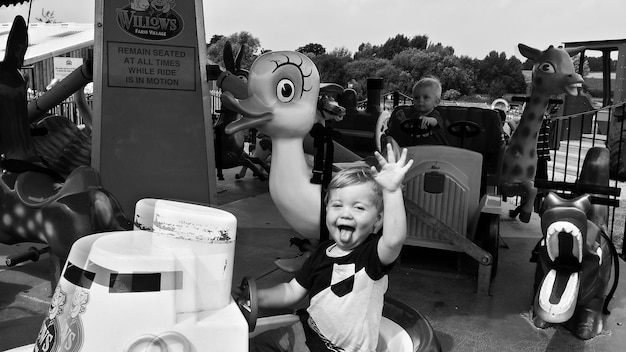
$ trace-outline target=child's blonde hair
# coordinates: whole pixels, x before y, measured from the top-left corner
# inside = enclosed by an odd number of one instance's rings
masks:
[[[351,168],[343,169],[333,176],[328,186],[325,198],[325,203],[328,203],[329,195],[333,190],[343,188],[349,186],[363,184],[370,184],[373,192],[376,207],[379,211],[383,210],[382,190],[379,184],[375,181],[373,173],[369,167],[353,167]]]
[[[417,88],[425,87],[434,89],[436,97],[440,99],[441,97],[442,91],[442,87],[441,83],[437,78],[428,76],[430,77],[425,77],[419,80],[419,81],[415,83],[412,89],[412,94],[414,95]]]

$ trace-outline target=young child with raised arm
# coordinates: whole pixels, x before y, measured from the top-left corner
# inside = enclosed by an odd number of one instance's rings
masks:
[[[406,237],[406,218],[402,190],[403,180],[413,161],[407,159],[407,150],[403,150],[396,162],[391,145],[387,145],[387,159],[375,152],[380,169],[363,167],[343,170],[337,173],[329,184],[326,199],[326,225],[329,230],[331,240],[321,243],[290,282],[259,290],[257,294],[259,308],[283,308],[293,305],[309,295],[310,305],[300,316],[300,322],[290,326],[266,332],[251,339],[250,351],[376,351],[385,293],[388,286],[388,273],[399,255]],[[382,235],[378,234],[382,226]]]

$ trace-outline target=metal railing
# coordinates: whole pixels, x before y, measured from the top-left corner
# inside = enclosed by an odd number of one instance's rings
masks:
[[[623,109],[626,103],[622,102],[610,106],[565,116],[558,116],[551,118],[552,126],[550,133],[551,137],[550,159],[547,166],[548,170],[548,180],[551,184],[561,185],[565,188],[572,188],[563,192],[570,195],[575,188],[567,185],[573,185],[580,176],[583,163],[587,151],[592,147],[599,146],[609,148],[608,143],[611,125],[609,116],[613,116],[615,108]],[[626,194],[620,191],[625,188],[626,182],[611,177],[608,189],[604,190],[600,196],[602,204],[607,206],[609,215],[608,224],[608,232],[619,252],[623,257],[624,235],[626,229],[626,209],[620,206],[626,202]],[[624,138],[624,127],[622,121],[619,134],[619,149],[617,155],[622,155],[622,142]]]

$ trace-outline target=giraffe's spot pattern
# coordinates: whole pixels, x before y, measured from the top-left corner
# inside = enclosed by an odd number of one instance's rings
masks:
[[[535,174],[535,169],[536,169],[534,165],[530,165],[532,166],[528,166],[527,171],[526,169],[527,177],[530,179],[534,178]]]
[[[21,204],[17,204],[14,209],[15,214],[19,217],[23,217],[25,213],[25,208]]]
[[[512,144],[514,145],[509,146],[509,151],[511,155],[518,156],[522,154],[523,150],[523,149],[520,145],[516,144]]]
[[[536,148],[531,148],[529,152],[529,157],[532,159],[536,157]]]
[[[528,121],[533,121],[535,120],[537,115],[533,112],[529,112],[525,117]]]
[[[45,221],[47,222],[44,222],[45,233],[47,233],[54,237],[55,234],[54,227],[52,223],[49,221]]]
[[[35,229],[35,223],[33,219],[29,219],[26,224],[26,228],[31,232],[33,232]]]
[[[511,174],[515,176],[519,176],[523,174],[523,172],[522,167],[518,164],[514,166],[511,171]]]
[[[540,77],[535,77],[534,82],[536,86],[540,86],[543,85],[543,79]]]
[[[520,131],[522,137],[526,138],[530,135],[531,131],[529,126],[524,126]]]
[[[544,100],[540,97],[538,96],[534,96],[536,97],[533,97],[531,101],[533,103],[531,104],[537,105],[541,104],[543,101]]]
[[[3,216],[2,221],[5,226],[10,226],[12,223],[12,218],[9,214],[5,213]]]

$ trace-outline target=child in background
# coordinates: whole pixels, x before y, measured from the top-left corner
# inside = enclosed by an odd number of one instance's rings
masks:
[[[430,76],[419,80],[412,88],[413,105],[395,111],[389,123],[389,128],[399,146],[424,145],[449,145],[446,135],[443,120],[438,112],[434,109],[440,103],[441,99],[442,87],[440,81]],[[397,130],[402,122],[409,119],[419,119],[419,125],[417,125],[415,131],[405,138],[399,138],[400,135]],[[425,132],[419,133],[418,128]],[[404,130],[404,134],[408,133]]]

